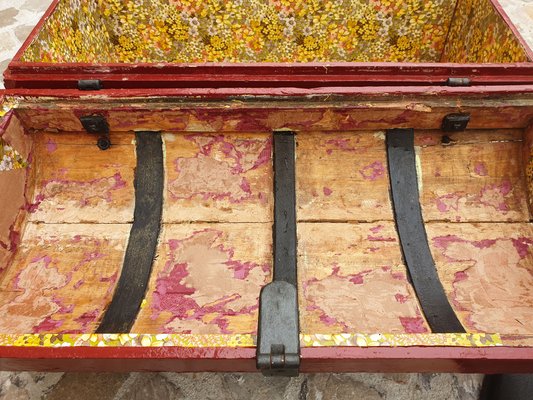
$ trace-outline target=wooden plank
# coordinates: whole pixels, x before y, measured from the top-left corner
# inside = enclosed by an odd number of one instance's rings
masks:
[[[182,101],[175,103],[170,99],[160,104],[151,99],[117,99],[107,98],[107,103],[76,99],[55,99],[54,103],[26,103],[18,109],[17,113],[28,129],[82,131],[78,116],[94,112],[106,114],[112,131],[149,130],[164,130],[196,133],[217,132],[270,132],[277,129],[289,129],[296,132],[311,131],[344,131],[400,128],[439,129],[445,114],[463,112],[472,114],[469,129],[524,128],[533,117],[532,100],[522,91],[518,99],[498,96],[498,99],[487,99],[445,98],[437,92],[441,89],[427,88],[432,98],[414,97],[407,100],[398,100],[403,94],[400,88],[395,89],[399,93],[385,95],[374,88],[370,98],[361,101],[361,95],[351,99],[349,92],[334,96],[331,88],[322,88],[323,93],[316,93],[312,90],[308,93],[296,93],[291,97],[291,89],[282,88],[278,94],[284,97],[267,97],[265,101],[261,96],[269,93],[257,93],[258,99],[247,98],[224,101],[228,96],[233,97],[239,93],[222,93],[219,99],[207,99],[186,103]],[[216,95],[216,89],[207,90],[209,94]],[[163,95],[152,91],[144,95]],[[187,90],[186,95],[193,95],[195,91]],[[311,101],[306,95],[315,95]]]
[[[28,170],[24,168],[7,171],[0,171],[0,245],[0,279],[3,271],[8,267],[11,258],[17,247],[20,239],[20,222],[18,225],[16,220],[20,220],[19,215],[24,207],[25,203],[25,193],[26,181]]]
[[[338,132],[325,134],[321,132],[308,132],[297,136],[297,159],[296,168],[297,190],[297,217],[299,221],[364,221],[393,220],[392,211],[389,194],[389,182],[383,130],[368,132]]]
[[[387,332],[394,333],[412,333],[429,332],[429,328],[422,315],[413,289],[408,281],[403,263],[397,236],[393,222],[387,221],[376,223],[299,223],[297,228],[298,234],[298,260],[300,321],[302,333],[320,333],[327,334],[356,332],[365,333]]]
[[[270,223],[252,224],[164,224],[160,238],[158,251],[145,300],[131,332],[215,334],[213,333],[255,333],[257,328],[258,299],[261,287],[271,281],[272,249],[272,227]]]
[[[427,223],[426,227],[429,241],[441,281],[452,304],[463,325],[470,331],[495,332],[506,334],[532,334],[533,327],[533,225],[529,223],[485,223],[481,224],[459,223]]]
[[[526,183],[528,198],[528,202],[530,213],[530,217],[533,221],[533,121],[526,129],[524,133],[523,158],[524,167],[525,171]]]
[[[273,222],[272,173],[272,142],[270,133],[258,134],[235,133],[222,135],[206,134],[181,134],[165,133],[163,136],[165,149],[166,189],[163,219],[165,223],[171,223],[187,221],[234,222]]]
[[[18,252],[10,268],[6,271],[0,284],[0,331],[14,333],[84,333],[93,332],[103,311],[111,299],[116,281],[120,272],[130,226],[126,224],[37,224],[29,223],[22,238]]]
[[[419,173],[422,177],[419,181],[420,199],[425,221],[472,221],[517,222],[529,220],[527,197],[522,160],[522,142],[517,140],[516,132],[499,134],[494,131],[483,140],[479,133],[470,138],[467,133],[450,136],[451,143],[445,146],[436,143],[442,140],[443,133],[439,131],[417,133],[417,143],[421,145],[417,150],[419,165]]]
[[[441,146],[442,144],[443,136],[448,136],[450,144],[454,145],[479,144],[498,142],[521,142],[523,138],[523,129],[468,129],[464,131],[454,132],[445,132],[440,130],[421,130],[415,130],[415,146],[420,146],[424,147],[429,146]]]
[[[96,147],[96,139],[93,135],[74,133],[35,134],[36,145],[34,154],[35,182],[34,196],[31,202],[29,220],[35,222],[58,223],[124,223],[132,221],[134,202],[133,175],[135,163],[135,151],[132,141],[133,135],[128,139],[122,134],[111,134],[111,141],[117,143],[104,152]]]

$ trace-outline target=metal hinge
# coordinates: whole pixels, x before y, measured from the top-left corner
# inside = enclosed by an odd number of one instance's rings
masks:
[[[297,376],[299,372],[300,358],[299,331],[297,291],[295,286],[285,281],[274,281],[264,287],[261,291],[260,298],[259,321],[257,352],[257,367],[266,376]]]
[[[78,89],[84,91],[100,90],[103,89],[103,85],[101,80],[93,79],[87,79],[85,80],[78,80]]]
[[[469,78],[463,77],[449,77],[446,82],[446,85],[452,87],[466,87],[471,85],[471,81]]]
[[[84,116],[80,117],[80,121],[86,131],[89,133],[98,135],[97,144],[98,148],[102,150],[107,150],[111,145],[109,134],[109,125],[104,115],[96,114],[91,114],[93,115]]]
[[[466,113],[454,113],[444,116],[441,128],[443,131],[450,132],[464,131],[467,127],[470,120],[470,114]]]

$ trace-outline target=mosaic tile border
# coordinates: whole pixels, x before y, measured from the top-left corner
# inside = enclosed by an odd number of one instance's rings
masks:
[[[0,334],[0,346],[57,348],[64,347],[163,347],[167,346],[193,348],[210,347],[227,347],[231,348],[246,347],[255,347],[256,336],[247,334],[238,335],[210,334],[201,335],[189,334],[131,334],[25,334],[21,335],[11,334]],[[441,346],[464,347],[488,347],[503,346],[502,340],[499,334],[475,333],[455,334],[357,334],[300,334],[300,342],[302,347],[403,347],[420,346],[437,347]]]

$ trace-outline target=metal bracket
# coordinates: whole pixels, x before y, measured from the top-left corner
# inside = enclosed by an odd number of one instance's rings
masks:
[[[89,133],[98,135],[97,145],[100,150],[107,150],[111,145],[109,134],[109,126],[105,116],[98,114],[91,115],[79,117],[82,124],[85,130]]]
[[[464,131],[467,127],[470,120],[470,114],[464,113],[452,113],[454,114],[449,114],[444,117],[441,128],[443,131],[450,132]]]
[[[84,91],[99,90],[103,89],[103,85],[101,80],[93,79],[89,79],[85,80],[79,80],[78,83],[78,89]]]
[[[300,356],[299,331],[299,317],[297,295],[297,243],[296,220],[295,157],[295,136],[293,132],[281,131],[274,133],[274,148],[273,155],[274,177],[274,213],[273,242],[274,258],[273,281],[262,288],[260,295],[257,349],[257,368],[261,370],[265,376],[297,376],[299,372]]]
[[[299,329],[297,295],[296,286],[284,281],[274,281],[262,288],[260,296],[259,323],[257,350],[257,367],[266,376],[297,376],[300,361]]]
[[[452,87],[466,87],[471,85],[471,81],[469,78],[463,77],[449,77],[446,82],[446,85]]]

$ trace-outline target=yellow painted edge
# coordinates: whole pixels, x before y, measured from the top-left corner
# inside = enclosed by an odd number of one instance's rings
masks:
[[[202,335],[190,334],[134,334],[129,334],[0,334],[0,346],[43,347],[159,347],[167,346],[180,347],[256,347],[256,336],[249,334],[206,334]],[[499,334],[478,333],[424,334],[355,334],[300,334],[301,347],[399,347],[422,346],[434,347],[441,346],[464,347],[486,347],[503,346],[502,340]]]

